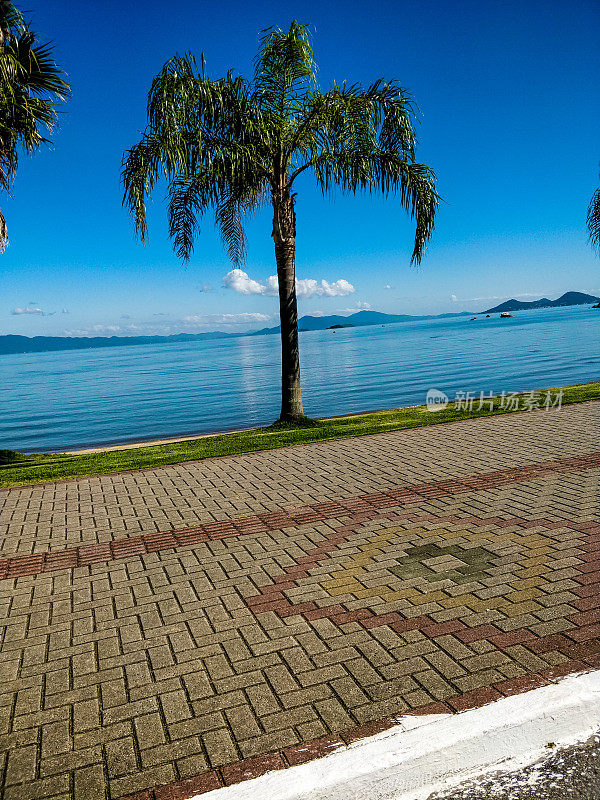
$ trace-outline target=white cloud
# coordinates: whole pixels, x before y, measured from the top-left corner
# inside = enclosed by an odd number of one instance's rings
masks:
[[[324,296],[345,296],[355,292],[355,287],[345,279],[340,279],[332,283],[329,283],[323,279],[319,282],[313,279],[296,279],[296,289],[299,297]]]
[[[20,308],[18,307],[13,309],[11,313],[13,315],[45,315],[42,309],[38,307],[26,306],[28,307]]]
[[[508,295],[497,296],[477,297],[464,299],[460,299],[454,294],[450,295],[452,302],[459,302],[463,303],[470,302],[480,302],[494,300],[503,300],[510,299]],[[519,293],[510,295],[510,298],[520,298],[533,297],[538,298],[542,295],[531,293]]]
[[[235,314],[218,314],[196,315],[191,315],[184,317],[183,322],[193,325],[220,324],[244,324],[256,322],[266,322],[270,319],[269,315],[252,312],[243,312]]]
[[[277,297],[279,289],[278,279],[276,275],[272,275],[267,278],[266,286],[267,290],[266,294],[272,295]],[[297,284],[297,278],[296,281]]]
[[[83,328],[75,329],[65,330],[65,335],[70,336],[91,336],[114,335],[126,335],[130,333],[134,333],[139,330],[138,326],[134,324],[130,324],[126,326],[97,324],[90,328],[82,329]]]
[[[278,292],[278,280],[276,275],[269,276],[265,283],[251,279],[247,273],[239,269],[233,269],[223,277],[223,286],[242,294],[251,295],[276,296]],[[355,287],[344,278],[331,283],[323,279],[319,281],[315,279],[296,279],[296,290],[298,297],[327,296],[345,296],[355,292]]]
[[[247,273],[239,269],[233,269],[226,274],[223,279],[224,286],[237,292],[242,294],[249,295],[256,294],[260,295],[277,293],[270,290],[271,286],[262,284],[257,281],[250,278]]]
[[[189,315],[184,317],[183,321],[187,323],[194,324],[204,324],[207,320],[207,315]]]
[[[226,323],[231,323],[238,324],[248,322],[266,322],[271,318],[267,315],[260,313],[243,312],[236,314],[222,314],[222,321]]]
[[[170,319],[164,322],[142,322],[138,324],[132,323],[122,325],[112,324],[96,324],[86,328],[68,329],[64,331],[64,335],[79,337],[110,336],[141,336],[168,335],[184,333],[198,333],[210,330],[240,331],[238,326],[245,325],[250,326],[258,324],[262,326],[273,318],[268,315],[261,313],[243,312],[235,314],[196,314],[177,319]]]
[[[119,326],[108,326],[97,324],[88,329],[69,329],[64,331],[66,336],[85,337],[107,335],[115,335],[118,333],[122,333],[125,331]]]
[[[344,309],[344,311],[351,314],[359,312],[363,310],[369,310],[373,307],[367,302],[360,301],[352,308],[348,308]]]
[[[459,299],[456,295],[452,294],[450,299],[454,302],[466,303],[469,302],[480,302],[484,301],[505,299],[507,296],[497,296],[481,297],[467,298]]]

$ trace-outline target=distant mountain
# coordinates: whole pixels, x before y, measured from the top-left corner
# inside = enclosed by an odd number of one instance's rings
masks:
[[[157,344],[212,339],[275,334],[280,332],[279,326],[254,331],[237,333],[230,333],[215,331],[196,334],[180,334],[165,336],[99,337],[49,337],[43,336],[29,337],[17,335],[8,335],[0,336],[0,354],[36,352],[150,344]],[[363,311],[347,316],[334,315],[317,317],[307,316],[299,318],[299,328],[301,332],[323,330],[334,327],[354,327],[441,318],[448,318],[469,315],[473,312],[446,313],[439,315],[412,316],[408,315],[394,315],[371,311]]]
[[[264,328],[258,331],[246,331],[242,333],[225,333],[221,331],[209,331],[205,333],[179,333],[168,336],[20,336],[11,335],[0,337],[0,354],[17,353],[40,353],[51,350],[82,350],[89,347],[126,347],[139,344],[166,344],[174,342],[191,342],[206,339],[224,339],[239,336],[257,336],[279,333],[279,326],[272,328]],[[460,317],[473,313],[469,311],[463,311],[457,314],[439,314],[435,316],[428,315],[413,317],[408,314],[383,314],[378,311],[360,311],[347,317],[335,315],[324,317],[301,317],[297,323],[301,331],[319,331],[334,327],[351,328],[367,325],[386,325],[392,322],[407,322],[411,320],[434,319],[450,317]]]
[[[61,337],[8,335],[0,336],[0,354],[21,353],[151,344],[162,344],[247,336],[270,335],[279,333],[279,326],[256,331],[233,333],[214,331],[195,334],[184,333],[166,336],[96,337]],[[299,330],[303,332],[331,329],[391,324],[400,322],[472,316],[473,312],[462,311],[435,315],[396,315],[368,310],[364,310],[347,316],[338,315],[320,316],[304,316],[299,319]],[[495,307],[478,313],[487,314],[551,307],[594,304],[600,302],[598,297],[578,292],[567,292],[555,301],[544,298],[536,301],[526,302],[511,299]]]
[[[419,316],[407,315],[395,315],[365,310],[346,316],[337,315],[321,316],[304,316],[299,319],[299,327],[303,332],[310,331],[331,329],[335,326],[348,327],[357,327],[388,324],[409,321],[416,321],[430,319],[455,317],[468,315],[472,312],[447,313],[439,315],[423,315]],[[280,329],[279,326],[271,327],[252,332],[248,335],[264,335],[278,333]]]
[[[546,298],[529,302],[525,302],[514,299],[509,300],[495,307],[478,313],[486,314],[517,311],[522,310],[552,307],[558,307],[593,304],[599,302],[600,298],[590,295],[578,292],[570,291],[553,301]]]
[[[237,335],[223,332],[207,332],[198,334],[179,334],[166,336],[110,337],[51,337],[43,336],[29,337],[18,335],[8,335],[0,336],[0,354],[36,352],[122,346],[128,346],[144,344],[156,344],[231,337]]]

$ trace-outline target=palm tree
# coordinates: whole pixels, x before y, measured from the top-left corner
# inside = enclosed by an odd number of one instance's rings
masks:
[[[587,223],[590,241],[593,246],[600,248],[600,186],[595,192],[589,204],[587,215]]]
[[[57,115],[55,104],[57,100],[66,98],[69,88],[61,70],[53,59],[51,45],[38,43],[35,33],[30,31],[21,13],[10,1],[0,0],[0,189],[9,193],[17,171],[19,151],[32,152],[48,141],[43,134],[53,128]],[[0,253],[4,250],[8,241],[5,217],[0,213]]]
[[[325,194],[336,185],[349,192],[364,190],[398,194],[402,207],[417,221],[412,262],[419,263],[433,228],[438,201],[432,169],[415,161],[414,106],[408,94],[396,81],[378,80],[367,88],[344,83],[325,92],[318,91],[308,26],[293,22],[287,32],[275,27],[262,32],[252,83],[230,73],[214,81],[205,74],[204,57],[199,66],[191,54],[171,58],[152,82],[148,98],[148,126],[139,143],[125,153],[123,164],[124,202],[131,212],[142,241],[147,238],[145,203],[159,177],[167,177],[169,230],[178,256],[189,260],[201,215],[211,207],[225,246],[234,265],[242,265],[245,255],[244,216],[271,202],[280,309],[282,360],[281,422],[305,420],[301,396],[295,273],[295,182],[302,173],[310,171]]]

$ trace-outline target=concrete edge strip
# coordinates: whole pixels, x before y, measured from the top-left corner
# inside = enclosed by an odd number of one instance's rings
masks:
[[[260,800],[266,793],[271,800],[346,800],[350,795],[358,800],[376,797],[380,800],[417,800],[446,785],[456,783],[499,765],[510,769],[515,753],[524,753],[526,763],[531,763],[546,752],[548,741],[560,746],[586,738],[600,728],[600,670],[581,670],[582,662],[572,662],[561,669],[547,669],[544,675],[532,674],[517,680],[503,696],[490,702],[499,693],[473,692],[473,702],[464,704],[459,713],[445,702],[433,703],[402,716],[388,717],[321,738],[239,761],[189,778],[124,796],[120,800]],[[392,794],[385,793],[389,781]]]
[[[592,469],[600,466],[600,452],[593,452],[580,456],[563,458],[463,477],[395,487],[385,491],[318,503],[300,508],[267,512],[256,515],[221,520],[193,527],[139,535],[98,544],[81,545],[76,547],[27,555],[19,555],[0,559],[0,580],[102,563],[117,559],[134,557],[148,553],[227,537],[278,530],[350,515],[351,516],[387,507],[410,504],[471,491],[480,491],[534,479],[543,475]]]
[[[425,800],[432,792],[445,789],[493,768],[511,769],[534,762],[545,753],[549,742],[562,746],[584,740],[600,729],[600,670],[588,674],[572,676],[559,683],[453,716],[435,715],[422,718],[400,718],[394,728],[335,751],[324,758],[292,768],[285,773],[273,772],[253,781],[206,794],[202,800],[257,800],[264,797],[280,800],[367,800],[376,796],[379,800]]]

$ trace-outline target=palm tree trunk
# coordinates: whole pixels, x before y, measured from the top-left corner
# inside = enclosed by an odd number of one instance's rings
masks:
[[[297,305],[295,278],[295,223],[294,198],[288,192],[273,197],[274,215],[273,231],[279,290],[281,335],[282,369],[281,388],[282,392],[280,421],[296,421],[304,418],[301,390],[299,356]]]

